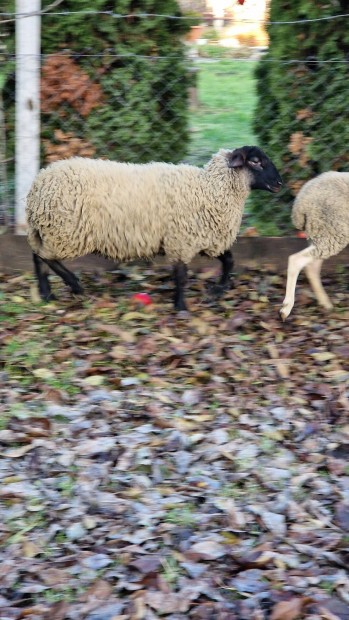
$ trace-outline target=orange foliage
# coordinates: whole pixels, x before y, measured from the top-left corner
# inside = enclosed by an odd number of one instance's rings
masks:
[[[299,109],[296,115],[296,119],[299,120],[304,120],[312,118],[314,115],[314,114],[310,108]]]
[[[68,103],[84,117],[88,116],[92,109],[98,107],[103,99],[103,93],[99,84],[91,80],[90,77],[66,54],[59,53],[48,56],[42,68],[41,91],[41,108],[42,112],[47,113],[57,110],[63,115],[66,114],[61,104]]]
[[[87,141],[73,135],[73,133],[65,133],[59,129],[54,131],[55,140],[59,143],[54,143],[44,139],[43,142],[43,146],[45,154],[45,162],[50,163],[59,160],[75,156],[88,157],[92,157],[95,153],[95,148]]]
[[[294,155],[298,157],[299,163],[301,166],[305,166],[309,160],[309,156],[307,150],[307,146],[313,141],[313,137],[306,137],[301,130],[292,134],[288,146],[289,151]]]

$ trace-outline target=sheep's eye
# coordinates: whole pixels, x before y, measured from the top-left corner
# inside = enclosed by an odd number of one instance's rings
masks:
[[[261,160],[256,156],[254,156],[249,159],[249,164],[256,169],[261,171],[262,169],[263,171],[263,166]]]

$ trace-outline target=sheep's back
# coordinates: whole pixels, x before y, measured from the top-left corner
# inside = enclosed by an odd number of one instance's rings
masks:
[[[292,220],[296,228],[305,230],[307,236],[317,249],[317,257],[322,258],[327,258],[340,252],[349,243],[349,173],[331,171],[322,174],[309,181],[302,187],[295,200],[292,213]]]
[[[113,163],[113,175],[106,180],[110,199],[102,199],[101,207],[105,218],[109,218],[109,226],[103,226],[103,235],[100,240],[99,251],[109,256],[114,256],[122,261],[137,258],[150,258],[155,255],[162,249],[168,250],[168,238],[184,226],[188,226],[202,202],[199,197],[197,201],[191,197],[196,184],[200,195],[198,180],[199,171],[196,167],[155,162],[148,164],[138,165]]]

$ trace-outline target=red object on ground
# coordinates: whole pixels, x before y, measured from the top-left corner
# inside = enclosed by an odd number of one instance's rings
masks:
[[[296,236],[300,238],[304,238],[307,239],[307,237],[306,233],[302,231],[298,231],[296,234]]]
[[[238,4],[243,5],[245,0],[237,0],[238,2]]]
[[[152,302],[151,297],[146,293],[137,293],[132,296],[132,300],[136,302],[145,306],[150,305]]]

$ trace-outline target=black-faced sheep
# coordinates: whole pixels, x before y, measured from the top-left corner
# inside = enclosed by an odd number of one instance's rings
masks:
[[[185,310],[184,289],[187,277],[187,266],[197,253],[219,258],[222,263],[221,287],[228,285],[232,259],[231,246],[238,233],[246,199],[252,189],[259,189],[277,193],[281,187],[282,181],[274,165],[261,149],[252,145],[232,150],[221,149],[203,168],[182,164],[177,165],[165,163],[131,164],[81,158],[74,158],[53,163],[38,173],[27,198],[28,241],[34,253],[34,261],[41,297],[46,300],[53,299],[46,268],[50,267],[76,294],[82,291],[77,277],[61,264],[61,260],[96,253],[121,261],[150,258],[162,251],[174,266],[174,280],[175,284],[174,305],[177,310]]]
[[[349,173],[330,171],[322,174],[309,181],[302,187],[295,200],[292,213],[292,220],[295,227],[306,232],[310,245],[305,249],[289,257],[288,264],[286,294],[280,312],[283,321],[288,317],[294,305],[296,284],[300,271],[305,267],[305,272],[319,304],[328,309],[332,309],[332,304],[322,285],[320,274],[323,260],[335,255],[344,249],[349,244]]]

